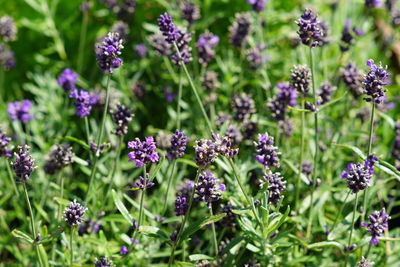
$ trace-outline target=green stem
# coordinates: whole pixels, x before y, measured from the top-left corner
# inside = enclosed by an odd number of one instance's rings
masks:
[[[174,174],[175,168],[177,163],[175,159],[172,166],[172,170],[169,176],[168,180],[168,184],[166,193],[164,201],[163,214],[165,214],[167,206],[168,200],[169,191],[172,183],[173,178],[172,180],[172,178]]]
[[[316,186],[318,162],[319,147],[318,128],[318,114],[317,110],[314,113],[314,141],[315,145],[314,164],[312,176],[312,180],[313,182],[311,190],[311,200],[310,205],[308,222],[307,231],[307,238],[309,238],[311,233],[312,227],[312,217],[313,219],[312,213],[314,193],[316,190]],[[313,50],[310,46],[310,60],[312,79],[313,96],[314,100],[314,104],[316,108],[318,107],[318,102],[316,88],[316,82],[314,60]]]
[[[98,133],[96,145],[97,145],[97,149],[100,145],[100,144],[103,134],[105,123],[108,108],[110,93],[110,85],[109,87],[111,73],[107,76],[106,91],[106,99],[101,125],[101,127]],[[90,192],[93,182],[94,177],[96,173],[98,161],[98,158],[95,151],[94,160],[94,162],[90,177],[89,184],[86,194],[85,199],[85,203],[89,198]]]
[[[33,213],[26,186],[26,185],[25,181],[23,184],[25,196],[29,212],[30,216],[31,226],[31,231],[33,236],[33,240],[35,240],[37,236],[36,231],[34,219]],[[38,246],[35,243],[34,245],[35,249],[37,258],[38,261],[40,266],[42,266],[42,264],[41,260]]]
[[[185,215],[184,216],[183,221],[180,227],[179,231],[177,235],[176,240],[173,245],[173,249],[172,249],[168,264],[168,267],[172,266],[172,264],[174,260],[175,255],[175,251],[180,242],[180,239],[185,225],[188,218],[189,217],[195,192],[194,187],[193,189],[190,196],[189,202],[188,209]],[[198,182],[200,174],[203,170],[204,169],[199,168],[197,171],[197,172],[195,179],[194,184],[195,186]]]
[[[190,84],[197,101],[207,125],[210,132],[211,133],[213,133],[213,128],[206,112],[203,106],[199,95],[195,85],[194,84],[187,69],[185,64],[183,63],[182,62],[182,67],[185,73]],[[174,45],[174,46],[179,58],[181,58],[181,54],[175,42]]]
[[[60,200],[63,199],[64,185],[64,175],[63,177],[61,170],[59,174],[59,179],[58,179],[60,183]],[[63,205],[60,203],[63,201],[60,201],[60,202],[57,215],[57,221],[59,222],[61,218],[62,214]]]
[[[84,119],[85,123],[85,127],[87,138],[88,145],[90,145],[90,131],[88,118],[87,115]]]
[[[168,58],[167,57],[163,57],[164,62],[168,71],[173,79],[175,83],[178,83],[178,77],[177,79],[176,74],[172,67]]]
[[[369,131],[369,136],[368,149],[367,156],[371,155],[372,151],[373,130],[374,122],[375,108],[375,104],[376,103],[372,102],[372,106],[370,122]],[[362,221],[364,221],[365,216],[367,212],[367,204],[368,206],[367,193],[368,189],[367,187],[364,191],[363,200],[363,210],[361,218]]]
[[[88,12],[84,10],[83,14],[81,26],[80,38],[79,45],[78,60],[77,65],[78,73],[82,74],[81,73],[83,64],[83,60],[84,50],[86,38],[87,29],[88,21]]]
[[[14,177],[11,170],[10,165],[7,159],[8,158],[4,158],[5,163],[7,168],[8,175],[10,179],[15,192],[18,198],[19,198],[19,192],[15,182]]]
[[[73,239],[74,231],[74,227],[72,227],[70,233],[70,266],[74,265],[73,264],[73,250],[74,252],[73,247]]]
[[[367,259],[369,255],[371,248],[372,247],[370,243],[369,242],[368,248],[366,254],[364,258],[366,258]]]
[[[181,111],[181,107],[182,89],[183,86],[182,81],[182,70],[180,70],[179,83],[178,95],[177,108],[177,129],[180,129],[181,127],[181,122],[180,117]]]
[[[141,193],[140,206],[139,212],[138,229],[139,230],[140,225],[141,227],[143,216],[143,209],[145,193],[146,188],[144,188]],[[144,165],[143,168],[143,176],[144,174],[143,178],[146,179],[146,165]]]
[[[351,246],[353,230],[354,230],[355,217],[358,203],[358,193],[356,193],[355,205],[354,206],[352,220],[350,233],[349,238],[348,245],[348,249]]]
[[[334,228],[335,229],[339,215],[342,214],[343,209],[346,204],[346,202],[351,192],[351,190],[349,190],[342,205],[341,206],[340,210],[336,217],[335,218],[332,228],[331,227],[330,232],[333,232]]]
[[[215,257],[219,256],[218,255],[218,246],[216,234],[214,221],[211,226],[212,228],[213,239],[215,252]],[[210,205],[209,209],[210,213],[210,216],[213,216],[212,205]]]
[[[296,197],[295,208],[296,212],[299,212],[299,205],[301,186],[301,181],[302,169],[304,152],[305,134],[304,135],[305,129],[305,112],[301,112],[301,129],[300,150],[300,154],[298,172],[298,178],[296,182]],[[301,98],[301,108],[303,109],[305,108],[305,104],[304,95],[302,95]]]

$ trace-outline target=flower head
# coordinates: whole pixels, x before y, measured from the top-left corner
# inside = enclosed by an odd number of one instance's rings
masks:
[[[153,34],[155,35],[151,35],[149,39],[149,42],[151,46],[157,55],[162,56],[166,56],[170,54],[172,48],[170,43],[166,41],[164,37],[160,34]]]
[[[211,138],[214,143],[215,151],[222,156],[228,158],[232,158],[238,154],[239,149],[234,147],[232,140],[232,139],[227,136],[222,137],[217,134],[213,133],[211,137]]]
[[[84,221],[83,217],[87,209],[75,200],[71,202],[70,202],[69,206],[65,208],[63,217],[64,219],[70,227],[79,225]]]
[[[18,150],[14,154],[15,160],[11,164],[14,170],[16,177],[17,177],[16,182],[20,183],[24,183],[25,182],[29,179],[31,174],[37,166],[34,166],[34,161],[30,155],[30,147],[26,145],[22,145],[24,146],[18,146]]]
[[[60,76],[58,76],[57,81],[59,85],[63,88],[65,92],[68,92],[77,88],[75,86],[78,79],[78,75],[73,70],[66,68],[68,69],[64,69]]]
[[[286,190],[286,181],[282,181],[282,176],[278,173],[272,173],[270,172],[264,176],[264,180],[269,182],[268,183],[268,201],[274,205],[277,205],[282,197],[282,192]],[[263,186],[264,182],[260,185]]]
[[[96,257],[94,266],[97,267],[110,267],[112,266],[112,262],[110,259],[109,261],[107,257],[100,257],[98,260]]]
[[[146,173],[146,177],[139,176],[139,180],[134,183],[133,189],[144,190],[152,187],[156,184],[152,182],[151,182],[149,178],[149,173]]]
[[[387,67],[382,67],[382,63],[379,66],[375,65],[373,60],[369,59],[366,64],[370,68],[368,72],[364,77],[363,84],[365,92],[369,97],[363,98],[368,102],[374,101],[377,104],[381,103],[384,99],[386,90],[382,86],[390,84],[390,79],[389,81],[390,74],[387,70]]]
[[[17,28],[13,19],[11,16],[6,15],[1,17],[0,18],[0,37],[6,42],[8,42],[16,40],[17,30]]]
[[[8,71],[12,69],[15,65],[15,63],[14,52],[9,49],[9,47],[4,44],[1,44],[0,42],[0,66],[2,66],[5,71]]]
[[[209,32],[208,32],[201,34],[197,42],[199,61],[199,63],[203,65],[207,65],[212,59],[215,55],[215,51],[214,50],[217,45],[218,45],[219,41],[219,37]]]
[[[257,154],[255,158],[256,158],[256,160],[262,164],[267,168],[275,167],[279,167],[280,165],[278,156],[280,155],[280,152],[278,152],[278,148],[274,146],[274,138],[266,133],[264,134],[259,134],[258,138],[258,142],[255,142],[256,150]]]
[[[171,160],[175,160],[179,158],[183,157],[185,150],[186,150],[187,138],[184,133],[178,130],[176,130],[175,134],[172,135],[171,142],[170,150],[167,152],[166,157]]]
[[[159,157],[158,153],[154,150],[156,150],[156,144],[153,137],[151,136],[145,138],[145,141],[141,141],[138,137],[134,141],[128,142],[128,148],[134,150],[128,154],[129,161],[134,161],[136,166],[137,167],[141,167],[146,164],[153,162],[158,162],[159,158]]]
[[[119,68],[122,64],[123,61],[120,57],[121,51],[124,47],[122,44],[123,41],[118,32],[110,32],[97,46],[96,52],[97,62],[100,69],[105,73],[113,73],[113,70]]]
[[[248,35],[250,34],[252,21],[250,14],[246,13],[237,13],[235,16],[235,20],[233,24],[229,27],[230,37],[230,41],[232,45],[239,49],[245,46],[247,39]]]
[[[123,105],[119,103],[118,103],[116,107],[111,111],[111,114],[113,122],[117,125],[116,128],[113,133],[118,136],[122,136],[127,134],[128,132],[128,126],[132,119],[133,115],[130,109]]]
[[[141,58],[145,58],[147,54],[147,48],[145,44],[144,43],[140,43],[135,46],[135,51],[138,57]]]
[[[341,178],[346,179],[347,184],[349,188],[353,193],[357,193],[360,191],[365,189],[370,186],[373,173],[373,168],[377,158],[367,158],[364,164],[360,163],[352,163],[348,164],[347,169],[342,172]]]
[[[23,101],[12,102],[8,104],[8,113],[10,116],[12,120],[18,120],[22,122],[22,123],[26,123],[34,118],[34,116],[33,115],[29,113],[31,109],[32,105],[31,101],[27,100],[21,100]]]
[[[358,70],[355,64],[351,62],[349,62],[344,68],[342,71],[342,75],[341,78],[350,91],[351,94],[356,98],[358,98],[363,92],[362,84],[363,80],[363,76],[362,72]]]
[[[70,164],[72,164],[72,160],[73,154],[71,145],[63,144],[61,145],[57,145],[51,152],[45,164],[44,169],[47,174],[54,174]]]
[[[265,8],[265,3],[269,0],[247,0],[247,3],[251,5],[253,10],[258,13],[264,10]]]
[[[166,12],[165,13],[160,15],[160,16],[157,20],[159,27],[160,30],[164,36],[166,41],[171,44],[172,44],[178,39],[179,35],[179,31],[173,22],[173,20],[171,16]]]
[[[365,229],[370,233],[372,237],[370,241],[370,244],[376,246],[379,242],[378,237],[382,236],[383,232],[384,234],[384,229],[388,228],[388,221],[391,217],[387,214],[384,208],[383,209],[379,211],[375,211],[370,215],[368,217],[370,221],[368,224],[364,222],[360,225],[367,228]]]
[[[320,46],[324,44],[323,38],[325,37],[323,29],[320,22],[315,14],[309,9],[305,9],[304,13],[301,16],[296,22],[299,28],[297,32],[303,44],[312,47]]]
[[[210,208],[212,203],[212,202],[216,201],[220,199],[221,199],[221,192],[225,191],[225,185],[223,184],[218,184],[218,182],[214,175],[211,171],[203,171],[199,176],[199,182],[195,185],[196,201],[202,201],[207,203]]]
[[[120,249],[120,253],[121,255],[125,255],[128,254],[128,250],[127,246],[122,246]]]
[[[204,168],[210,165],[216,159],[217,155],[215,144],[210,140],[206,139],[202,139],[197,141],[195,147],[194,145],[196,157],[195,155],[195,161],[198,166],[202,168]]]
[[[332,97],[332,93],[336,90],[336,87],[331,85],[329,82],[324,82],[321,84],[321,88],[319,92],[318,93],[319,99],[318,104],[321,105],[330,102]]]
[[[191,53],[191,47],[188,46],[191,40],[191,34],[185,32],[178,29],[177,30],[177,37],[175,41],[175,43],[179,51],[179,54],[178,52],[171,56],[172,61],[176,64],[174,65],[180,66],[183,64],[187,64],[191,62],[192,58]]]
[[[184,18],[190,24],[191,24],[200,19],[200,11],[198,6],[192,3],[188,2],[182,2],[180,6],[180,9],[183,20]]]
[[[75,100],[74,104],[76,109],[76,113],[79,117],[83,118],[89,115],[92,109],[93,105],[95,105],[98,101],[98,97],[97,99],[96,95],[92,94],[87,91],[82,89],[78,91],[78,89],[73,89],[69,96],[69,97],[75,99]]]
[[[278,83],[277,88],[278,86],[279,92],[276,97],[272,98],[268,103],[267,105],[271,112],[273,120],[282,121],[285,119],[285,115],[287,110],[287,106],[292,106],[292,107],[297,105],[297,93],[295,89],[288,83],[286,82],[282,82],[284,83]]]
[[[296,89],[298,93],[305,94],[307,94],[310,88],[311,80],[311,73],[309,68],[305,65],[297,65],[292,69],[291,74],[290,82],[292,86]]]
[[[208,91],[215,91],[218,87],[219,86],[218,75],[216,72],[212,71],[206,71],[201,79],[202,85],[203,88]]]
[[[182,195],[179,195],[175,201],[175,210],[174,208],[175,214],[176,216],[185,215],[188,209],[188,202],[186,197]]]
[[[254,48],[250,49],[246,52],[246,58],[251,70],[257,70],[261,68],[267,62],[269,58],[268,56],[263,54],[266,47],[259,44],[257,44]]]
[[[365,6],[368,8],[378,8],[382,6],[382,1],[380,0],[365,0]]]
[[[11,140],[11,138],[6,136],[2,129],[0,127],[0,157],[3,157],[8,158],[12,157],[12,149],[7,149],[7,147]]]
[[[231,104],[234,114],[234,119],[238,121],[242,122],[250,118],[251,115],[256,112],[255,107],[255,105],[253,99],[248,95],[244,93],[239,94],[241,95],[234,95],[232,99]]]
[[[372,262],[362,256],[361,260],[357,263],[356,267],[372,267],[374,263],[375,262]]]

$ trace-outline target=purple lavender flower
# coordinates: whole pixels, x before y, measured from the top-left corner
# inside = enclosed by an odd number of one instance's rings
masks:
[[[131,121],[133,116],[131,110],[125,106],[119,103],[118,103],[116,107],[115,108],[111,110],[111,114],[113,122],[117,125],[115,130],[113,132],[115,135],[120,136],[126,135],[128,132],[128,126]]]
[[[84,221],[83,217],[87,209],[75,200],[71,202],[70,202],[69,206],[65,208],[63,217],[64,219],[70,227],[79,225]]]
[[[278,86],[279,92],[276,97],[270,100],[267,105],[271,112],[272,117],[274,120],[281,121],[285,119],[285,115],[287,110],[287,106],[292,106],[292,107],[297,105],[297,93],[295,89],[287,82],[282,82],[284,83],[278,83],[277,88]]]
[[[134,95],[140,100],[145,96],[146,92],[146,88],[144,83],[140,81],[137,81],[132,87],[131,89]]]
[[[247,0],[247,3],[251,5],[253,10],[256,12],[260,13],[261,12],[265,9],[265,3],[269,0]]]
[[[59,85],[63,88],[65,92],[68,92],[77,88],[75,86],[78,79],[78,75],[73,70],[66,68],[68,69],[64,69],[60,76],[58,76],[57,81]]]
[[[188,202],[186,197],[181,195],[179,195],[175,201],[175,207],[174,212],[175,210],[175,215],[178,216],[185,215],[188,209]]]
[[[281,101],[279,101],[279,98],[275,97],[268,101],[267,106],[269,109],[270,110],[272,119],[276,120],[277,121],[283,121],[285,118],[286,109],[286,105]]]
[[[112,262],[110,259],[109,261],[107,257],[100,257],[98,260],[96,257],[94,266],[97,267],[110,267],[112,266]]]
[[[175,134],[172,135],[171,142],[170,151],[167,152],[166,157],[171,160],[175,160],[179,158],[183,157],[185,150],[186,150],[187,138],[184,133],[178,130],[176,130]]]
[[[324,32],[321,26],[321,24],[316,15],[309,9],[305,9],[304,13],[301,15],[300,19],[296,20],[296,24],[299,26],[299,30],[297,32],[303,44],[312,47],[320,46],[324,44]]]
[[[196,164],[201,168],[204,168],[210,165],[216,159],[217,155],[215,145],[211,140],[206,139],[202,139],[197,141],[196,140],[196,145],[194,146],[196,155],[195,160]]]
[[[14,180],[18,183],[23,183],[27,181],[30,177],[31,173],[33,172],[36,167],[35,165],[34,167],[34,161],[30,155],[30,147],[26,145],[22,145],[24,146],[18,146],[18,151],[14,153],[15,160],[11,164],[14,170],[17,179]]]
[[[207,170],[207,171],[202,172],[199,176],[199,181],[195,186],[195,191],[196,195],[195,200],[197,201],[201,201],[206,202],[209,208],[211,208],[212,202],[217,201],[222,198],[221,197],[221,192],[225,191],[225,185],[223,184],[218,184],[217,180],[212,172]]]
[[[371,161],[367,159],[364,164],[360,163],[352,163],[348,164],[347,169],[342,172],[341,178],[346,179],[347,184],[350,190],[354,193],[358,193],[358,192],[367,188],[371,185],[371,180],[373,172],[373,165],[375,162],[375,160]]]
[[[187,179],[185,179],[181,184],[177,190],[176,192],[176,196],[183,196],[187,198],[185,199],[189,199],[191,194],[194,189],[194,182]]]
[[[172,102],[175,98],[175,93],[171,91],[170,87],[166,86],[165,85],[162,89],[164,93],[165,98],[167,102]]]
[[[135,46],[135,51],[138,57],[141,58],[145,58],[147,54],[147,48],[145,44],[143,43],[141,43]]]
[[[384,208],[383,209],[379,211],[375,211],[370,215],[368,217],[370,221],[370,223],[368,224],[364,222],[360,223],[362,227],[366,227],[366,229],[372,236],[371,241],[370,239],[370,244],[374,246],[378,244],[379,242],[378,237],[382,236],[383,233],[385,228],[388,228],[388,221],[391,217],[387,214]]]
[[[268,135],[268,133],[264,133],[266,134],[259,134],[258,139],[258,144],[256,141],[255,143],[257,155],[256,155],[255,159],[266,167],[264,168],[279,167],[280,165],[278,156],[281,154],[278,152],[278,148],[274,146],[274,139],[273,137]]]
[[[208,91],[215,91],[219,85],[218,76],[218,75],[216,72],[212,71],[206,71],[201,79],[202,85],[203,88]]]
[[[291,71],[291,75],[290,82],[292,86],[296,89],[298,93],[303,94],[307,94],[310,88],[311,78],[311,73],[309,68],[305,65],[296,65]]]
[[[199,63],[203,65],[207,65],[212,59],[215,55],[215,51],[214,50],[217,45],[218,45],[219,41],[219,37],[207,31],[207,32],[201,34],[197,42],[199,61]]]
[[[128,250],[127,246],[122,246],[120,249],[120,254],[123,255],[127,255],[128,254]]]
[[[2,41],[8,42],[16,40],[17,30],[17,28],[13,19],[11,16],[6,15],[1,17],[0,18],[0,37],[4,40]]]
[[[122,64],[122,59],[118,57],[121,55],[121,50],[124,48],[122,44],[123,41],[117,32],[110,32],[97,47],[96,53],[97,61],[99,67],[103,72],[107,74],[109,73],[113,73],[113,70],[119,68]]]
[[[380,0],[365,0],[365,6],[368,8],[378,8],[382,6],[382,1]]]
[[[164,37],[160,34],[155,34],[151,36],[150,35],[149,42],[150,44],[153,49],[157,55],[162,56],[166,56],[170,54],[171,52],[171,44],[166,41]]]
[[[362,83],[363,81],[363,76],[362,72],[358,70],[355,64],[351,62],[349,62],[344,68],[342,71],[342,75],[341,78],[350,91],[351,94],[356,98],[357,98],[362,95],[363,91]]]
[[[180,66],[183,64],[187,64],[191,62],[192,58],[191,53],[191,49],[188,45],[191,40],[191,34],[182,31],[178,29],[177,31],[178,33],[175,43],[179,51],[180,52],[175,54],[170,57],[173,61],[175,65]]]
[[[11,140],[11,138],[6,136],[2,129],[0,127],[0,157],[11,158],[12,156],[12,149],[7,149],[7,147]]]
[[[151,162],[158,162],[159,158],[159,157],[158,153],[154,150],[156,150],[156,145],[152,136],[150,136],[145,138],[145,141],[142,142],[139,138],[135,138],[135,141],[128,142],[128,147],[129,149],[133,149],[133,151],[128,154],[129,161],[134,161],[137,168],[138,167],[142,167],[142,166]]]
[[[356,267],[373,267],[374,263],[367,259],[362,256],[361,260],[357,263]]]
[[[171,16],[166,12],[165,13],[160,15],[160,16],[157,20],[159,27],[160,30],[168,43],[172,44],[178,39],[179,35],[179,31],[173,22],[173,20]]]
[[[246,13],[237,13],[235,16],[235,20],[233,24],[229,27],[230,37],[230,41],[233,46],[239,49],[240,49],[245,46],[246,42],[247,42],[247,38],[251,31],[252,18],[251,18],[250,14]]]
[[[356,27],[351,28],[351,19],[346,19],[345,24],[343,28],[342,33],[340,47],[341,51],[344,52],[348,51],[353,43],[354,37],[354,35],[359,36],[360,36],[364,35],[364,32]]]
[[[84,13],[88,12],[91,7],[91,3],[86,1],[83,1],[81,5],[80,6],[80,10],[83,14]]]
[[[233,144],[232,139],[227,136],[222,137],[217,134],[213,133],[211,137],[212,141],[214,142],[215,152],[216,152],[222,156],[228,158],[232,158],[238,154],[239,149],[237,148],[233,148]]]
[[[97,99],[95,95],[93,95],[86,91],[82,89],[79,91],[76,89],[74,89],[69,96],[71,98],[75,99],[75,100],[74,104],[76,109],[76,113],[79,117],[83,118],[89,115],[91,111],[93,106],[97,103]]]
[[[4,44],[0,44],[0,66],[3,66],[4,70],[7,71],[11,70],[15,65],[15,63],[14,52],[9,49],[9,47]]]
[[[12,102],[8,104],[8,113],[11,119],[14,120],[18,120],[22,122],[22,123],[26,123],[34,118],[33,114],[29,114],[30,110],[31,110],[32,104],[29,100],[24,100],[22,101]]]
[[[240,129],[233,124],[230,124],[226,130],[225,135],[225,136],[229,138],[232,145],[237,146],[241,143],[243,139],[243,135],[241,134]]]
[[[255,105],[253,99],[248,95],[244,93],[239,94],[241,95],[234,95],[232,99],[231,105],[234,113],[234,119],[238,121],[242,122],[249,119],[252,114],[256,112],[255,107]]]
[[[58,172],[67,166],[71,164],[72,164],[72,159],[73,155],[72,148],[70,145],[66,144],[61,144],[63,145],[57,145],[51,152],[44,166],[44,171],[48,174],[54,174]]]
[[[319,102],[318,100],[318,105],[321,105],[330,102],[332,97],[332,93],[336,90],[336,87],[331,85],[329,82],[324,82],[321,84],[321,88],[319,92],[318,90]]]
[[[180,6],[180,9],[182,17],[184,20],[188,21],[189,24],[193,24],[196,21],[200,19],[200,11],[198,6],[192,3],[188,2],[182,2]]]
[[[116,21],[112,26],[110,32],[117,33],[118,33],[120,38],[125,42],[127,39],[130,31],[129,26],[128,24],[122,21]]]
[[[147,172],[146,174],[146,178],[139,176],[139,180],[135,182],[132,188],[132,189],[139,190],[145,190],[154,186],[156,184],[152,182],[151,182],[149,178],[149,174]]]
[[[267,62],[269,58],[267,55],[263,55],[263,51],[268,47],[257,44],[255,48],[249,49],[246,53],[246,58],[251,70],[257,70],[263,67],[263,65]]]
[[[173,61],[176,66],[181,66],[184,64],[186,65],[192,61],[192,56],[189,50],[184,50],[180,52],[180,57],[178,53],[175,54],[171,56],[172,61]]]
[[[383,68],[381,62],[379,66],[375,65],[373,60],[369,59],[366,64],[370,68],[368,72],[364,77],[363,83],[365,92],[369,97],[364,98],[368,103],[373,101],[377,104],[382,103],[386,91],[382,86],[390,84],[390,79],[389,81],[390,74],[387,70],[387,67]]]
[[[263,177],[265,181],[268,181],[268,201],[274,205],[277,205],[282,197],[282,192],[286,190],[286,181],[282,181],[283,177],[278,173],[272,173],[270,172]],[[262,188],[264,183],[264,181],[261,185]]]

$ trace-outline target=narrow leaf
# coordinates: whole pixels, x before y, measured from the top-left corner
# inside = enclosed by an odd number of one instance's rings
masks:
[[[115,204],[120,212],[127,221],[131,224],[133,219],[131,215],[129,213],[127,209],[120,199],[117,195],[115,191],[116,190],[112,190],[112,194],[114,201]]]

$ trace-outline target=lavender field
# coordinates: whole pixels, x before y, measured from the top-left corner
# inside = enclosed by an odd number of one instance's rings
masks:
[[[0,1],[0,266],[183,266],[228,266],[361,267],[400,266],[400,38],[400,1],[394,0],[123,0],[24,0]]]

